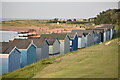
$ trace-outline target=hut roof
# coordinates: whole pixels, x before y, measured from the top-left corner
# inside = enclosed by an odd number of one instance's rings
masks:
[[[89,30],[93,30],[95,32],[99,33],[103,33],[104,31],[104,29],[95,28],[93,29],[86,29]]]
[[[114,26],[109,24],[105,24],[101,25],[102,26],[97,28],[108,30],[109,29],[115,28],[114,27]]]
[[[33,42],[35,45],[36,46],[38,47],[36,48],[41,48],[45,40],[46,41],[45,39],[44,39],[27,39],[29,40],[33,40]]]
[[[110,24],[105,24],[103,25],[102,26],[102,27],[107,28],[114,28],[114,26]]]
[[[65,40],[65,39],[67,35],[68,34],[43,34],[42,33],[41,38],[45,38],[43,39],[48,38],[56,38],[60,40]]]
[[[12,43],[12,45],[13,45],[20,49],[27,49],[29,45],[30,45],[32,41],[27,39],[16,39],[10,43]]]
[[[13,45],[11,44],[13,43],[7,42],[0,42],[0,44],[3,46],[0,46],[0,53],[3,54],[8,54],[13,50],[15,46]]]
[[[53,45],[54,43],[57,39],[53,38],[48,38],[45,40],[47,40],[49,45]]]
[[[77,35],[75,31],[75,33],[70,32],[72,33],[68,33],[68,35],[70,38],[71,39],[72,39]]]
[[[76,36],[76,32],[74,33],[70,33],[72,32],[68,33],[52,33],[55,34],[63,34],[64,36],[64,34],[69,36],[70,39],[72,39]]]
[[[72,30],[72,32],[77,32],[77,34],[80,38],[82,35],[88,35],[88,33],[93,34],[95,32],[92,30]]]

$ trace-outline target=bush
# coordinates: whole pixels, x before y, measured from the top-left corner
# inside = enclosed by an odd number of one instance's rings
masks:
[[[72,24],[86,24],[90,22],[86,22],[78,21],[68,21],[65,23]]]

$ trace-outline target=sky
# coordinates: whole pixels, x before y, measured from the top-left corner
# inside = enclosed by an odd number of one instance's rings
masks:
[[[76,18],[80,19],[87,18],[95,17],[95,16],[100,13],[98,12],[104,11],[109,9],[113,9],[118,8],[118,4],[117,0],[116,1],[110,0],[112,1],[108,0],[111,2],[107,2],[107,0],[106,1],[106,2],[77,2],[78,1],[70,2],[72,1],[66,2],[46,2],[48,1],[44,2],[37,2],[36,0],[26,1],[24,0],[24,2],[22,1],[6,0],[2,0],[2,18],[26,18],[39,19],[37,18],[42,19],[47,19],[60,18],[65,19],[72,18]],[[1,6],[1,2],[0,4]]]

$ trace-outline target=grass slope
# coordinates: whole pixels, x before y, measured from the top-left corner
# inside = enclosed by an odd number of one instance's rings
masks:
[[[106,46],[105,43],[97,45],[92,46],[87,48],[76,51],[70,53],[65,55],[61,55],[56,57],[52,57],[48,59],[41,61],[38,62],[26,67],[15,71],[7,74],[5,74],[1,77],[6,78],[11,78],[9,77],[16,78],[14,77],[19,78],[117,78],[118,76],[118,48],[117,39],[113,39],[115,40],[112,40],[111,44]]]
[[[36,78],[54,78],[52,77],[57,78],[114,78],[118,77],[118,47],[116,41],[118,40],[112,40],[112,43],[109,45],[105,46],[104,44],[98,45],[97,45],[83,49],[78,51],[73,54],[66,56],[65,56],[58,60],[60,62],[52,64],[43,69],[42,71],[35,76],[33,77]]]

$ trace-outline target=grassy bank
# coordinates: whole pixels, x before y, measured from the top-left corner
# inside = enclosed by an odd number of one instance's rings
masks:
[[[106,45],[103,44],[97,45],[80,50],[70,55],[62,57],[59,63],[55,63],[48,66],[44,68],[41,72],[34,76],[34,78],[114,78],[118,77],[118,46],[116,42],[117,42],[117,38],[116,40],[112,40],[112,42],[111,44],[106,46]]]
[[[31,65],[15,71],[7,74],[5,74],[1,77],[6,78],[114,78],[118,77],[118,45],[117,43],[118,39],[113,39],[115,40],[111,40],[111,44],[109,45],[105,45],[105,43],[101,44],[99,44],[86,48],[76,51],[69,53],[65,55],[61,55],[56,57],[52,57],[38,62]]]

